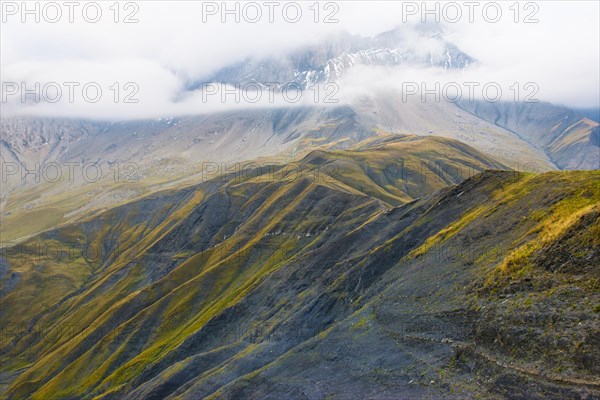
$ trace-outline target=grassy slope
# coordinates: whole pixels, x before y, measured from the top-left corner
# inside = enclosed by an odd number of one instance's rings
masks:
[[[79,395],[119,398],[135,389],[131,398],[159,398],[178,393],[192,398],[216,392],[235,393],[247,386],[257,391],[256,381],[266,376],[280,385],[279,364],[305,362],[311,353],[293,349],[311,343],[318,348],[334,330],[342,330],[337,338],[359,344],[359,329],[343,329],[364,309],[385,309],[402,288],[397,282],[405,278],[406,291],[445,291],[436,307],[456,306],[475,313],[487,303],[496,305],[505,288],[520,280],[543,281],[532,260],[564,234],[581,218],[588,218],[599,198],[597,173],[579,173],[526,176],[511,173],[479,175],[457,188],[393,209],[389,208],[461,180],[458,174],[437,173],[405,175],[394,172],[399,160],[408,160],[415,165],[425,159],[479,169],[493,163],[467,147],[445,139],[412,138],[366,143],[354,152],[311,152],[302,161],[300,170],[274,167],[272,174],[259,173],[158,195],[110,211],[81,224],[67,226],[32,240],[83,240],[103,246],[107,258],[75,274],[65,264],[56,271],[60,285],[48,287],[34,277],[35,265],[21,264],[19,287],[49,301],[45,310],[17,306],[16,290],[1,298],[12,323],[30,321],[34,310],[45,335],[8,336],[15,343],[3,346],[3,364],[12,370],[29,366],[8,391],[10,398],[57,398]],[[463,249],[475,225],[483,248],[496,250],[464,265],[432,261],[444,246]],[[371,325],[377,313],[369,312],[357,319],[358,328]],[[413,316],[435,314],[435,310],[410,310]],[[488,338],[484,333],[463,338],[468,342]],[[581,289],[590,294],[597,271],[590,269],[592,286]],[[446,292],[455,286],[463,289],[451,296]],[[292,380],[282,391],[297,390]],[[493,230],[501,226],[506,231],[500,237]],[[482,326],[493,314],[481,314]],[[378,301],[375,294],[383,290],[387,296]],[[410,279],[403,276],[406,269],[414,269]],[[423,260],[430,260],[431,271],[423,266]],[[547,238],[537,248],[537,237]],[[121,257],[110,259],[116,248]],[[566,359],[563,364],[572,367],[576,364]],[[385,379],[401,382],[393,374]],[[577,374],[591,374],[580,367]]]
[[[220,388],[213,396],[231,398],[253,396],[264,398],[298,396],[304,391],[309,397],[352,398],[356,393],[377,398],[465,397],[494,398],[538,398],[575,399],[600,394],[600,375],[597,350],[600,327],[600,217],[600,177],[597,172],[552,173],[512,176],[491,172],[466,182],[448,193],[410,226],[410,232],[439,219],[446,219],[446,225],[416,247],[406,243],[406,232],[394,238],[382,252],[404,249],[404,255],[353,303],[354,313],[275,361]],[[364,275],[377,269],[380,258],[372,256],[360,267]],[[192,398],[201,391],[199,386],[180,391],[178,398]],[[448,212],[456,206],[461,210],[448,218]],[[325,375],[327,384],[319,384]]]

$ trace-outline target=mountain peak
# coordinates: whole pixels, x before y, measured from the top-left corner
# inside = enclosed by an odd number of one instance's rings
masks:
[[[304,46],[279,57],[259,58],[251,57],[240,62],[224,67],[205,79],[192,85],[191,90],[196,89],[205,83],[244,84],[259,83],[268,86],[281,87],[286,84],[293,84],[303,89],[316,84],[336,81],[351,68],[358,66],[390,66],[406,65],[447,69],[464,69],[474,62],[473,58],[460,50],[457,46],[445,40],[441,28],[425,24],[421,27],[400,27],[368,38],[343,31],[329,35],[315,45]]]

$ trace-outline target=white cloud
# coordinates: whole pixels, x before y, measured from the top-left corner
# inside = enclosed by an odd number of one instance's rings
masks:
[[[235,102],[203,101],[198,93],[185,93],[184,88],[189,81],[200,80],[223,66],[250,57],[281,55],[299,46],[316,43],[327,35],[341,30],[368,36],[408,23],[419,26],[422,8],[414,16],[406,13],[422,6],[422,2],[320,2],[317,16],[312,2],[302,2],[302,17],[296,24],[286,21],[283,12],[284,1],[275,10],[273,24],[268,21],[267,8],[261,0],[257,2],[263,14],[259,23],[234,22],[231,14],[226,15],[228,22],[222,24],[220,12],[203,20],[203,8],[209,3],[183,1],[177,2],[144,1],[134,2],[139,8],[120,2],[119,23],[114,23],[114,9],[109,9],[113,2],[100,2],[103,18],[96,24],[85,22],[80,11],[74,13],[75,23],[69,23],[63,6],[63,18],[59,23],[34,22],[32,17],[25,23],[20,22],[20,14],[3,16],[8,22],[1,24],[0,63],[3,82],[46,82],[97,82],[103,89],[102,99],[97,103],[82,101],[22,105],[14,95],[10,102],[2,104],[3,110],[60,115],[108,118],[133,118],[213,111],[229,107],[280,105],[275,102]],[[513,82],[535,82],[539,87],[538,99],[579,107],[599,106],[599,2],[538,1],[539,11],[520,4],[519,23],[515,23],[511,3],[502,3],[502,17],[499,23],[486,22],[479,7],[474,14],[474,23],[468,22],[464,2],[457,2],[464,16],[459,23],[444,23],[443,28],[448,39],[464,51],[480,61],[481,66],[471,69],[465,80],[496,81],[507,87]],[[353,80],[346,80],[346,93],[362,90],[357,83],[396,87],[400,81],[446,81],[452,76],[432,77],[431,71],[411,70],[405,68],[386,73],[365,69],[355,71]],[[109,89],[116,81],[121,87],[121,96],[131,92],[122,90],[125,83],[134,82],[138,85],[137,104],[113,102],[114,92]],[[130,25],[121,22],[133,10],[139,22]],[[526,24],[521,21],[533,10],[539,23]],[[417,50],[425,47],[415,37],[409,40]],[[340,22],[322,23],[328,15]],[[444,2],[438,5],[441,12],[450,3]],[[240,12],[248,3],[239,3]],[[430,23],[434,16],[428,13],[427,18]],[[294,15],[292,6],[287,17]]]

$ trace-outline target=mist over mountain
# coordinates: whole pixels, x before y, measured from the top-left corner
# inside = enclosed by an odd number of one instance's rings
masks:
[[[338,81],[348,69],[358,66],[381,66],[414,65],[445,69],[463,69],[468,67],[474,60],[451,43],[445,41],[439,28],[431,26],[427,29],[412,30],[401,28],[382,33],[374,37],[364,37],[342,33],[331,36],[318,45],[299,49],[285,56],[271,59],[247,59],[237,64],[223,68],[205,81],[210,82],[246,85],[250,83],[269,84],[279,87],[285,84],[293,84],[302,89],[321,83]]]

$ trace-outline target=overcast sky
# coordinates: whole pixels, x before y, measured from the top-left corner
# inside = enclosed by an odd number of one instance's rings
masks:
[[[303,45],[317,43],[329,34],[340,31],[369,36],[401,26],[418,26],[423,18],[432,23],[436,14],[423,15],[422,2],[363,1],[341,2],[299,2],[287,6],[282,1],[272,7],[260,0],[249,6],[242,2],[237,5],[240,22],[235,21],[236,13],[223,15],[222,2],[162,1],[119,2],[118,13],[112,2],[81,2],[72,10],[62,2],[28,2],[31,13],[25,15],[21,2],[3,1],[0,43],[3,114],[18,111],[38,114],[106,118],[134,118],[168,116],[221,109],[223,105],[200,104],[198,98],[181,101],[185,86],[190,81],[201,80],[225,65],[252,57],[277,56]],[[539,88],[538,99],[575,107],[598,107],[600,86],[599,49],[599,1],[576,1],[520,2],[517,7],[510,8],[513,2],[500,2],[487,6],[483,1],[473,8],[460,2],[437,2],[446,39],[479,61],[478,66],[457,78],[465,80],[497,81],[508,87],[513,82],[535,82]],[[352,92],[371,86],[398,86],[400,80],[435,80],[430,71],[409,70],[381,72],[363,68],[353,80]],[[56,104],[41,101],[23,105],[15,87],[26,81],[28,89],[54,81],[62,88],[64,94]],[[103,91],[101,99],[95,104],[84,100],[81,86],[95,81]],[[67,100],[69,87],[63,82],[77,82],[71,103]],[[137,104],[123,103],[127,95],[138,100]],[[302,15],[296,19],[296,4],[300,4]],[[502,14],[497,19],[495,4],[499,4]],[[234,9],[236,3],[228,2],[228,8]],[[433,9],[437,3],[429,2],[428,8]],[[97,3],[102,14],[97,19]],[[132,81],[136,86],[125,86]]]

